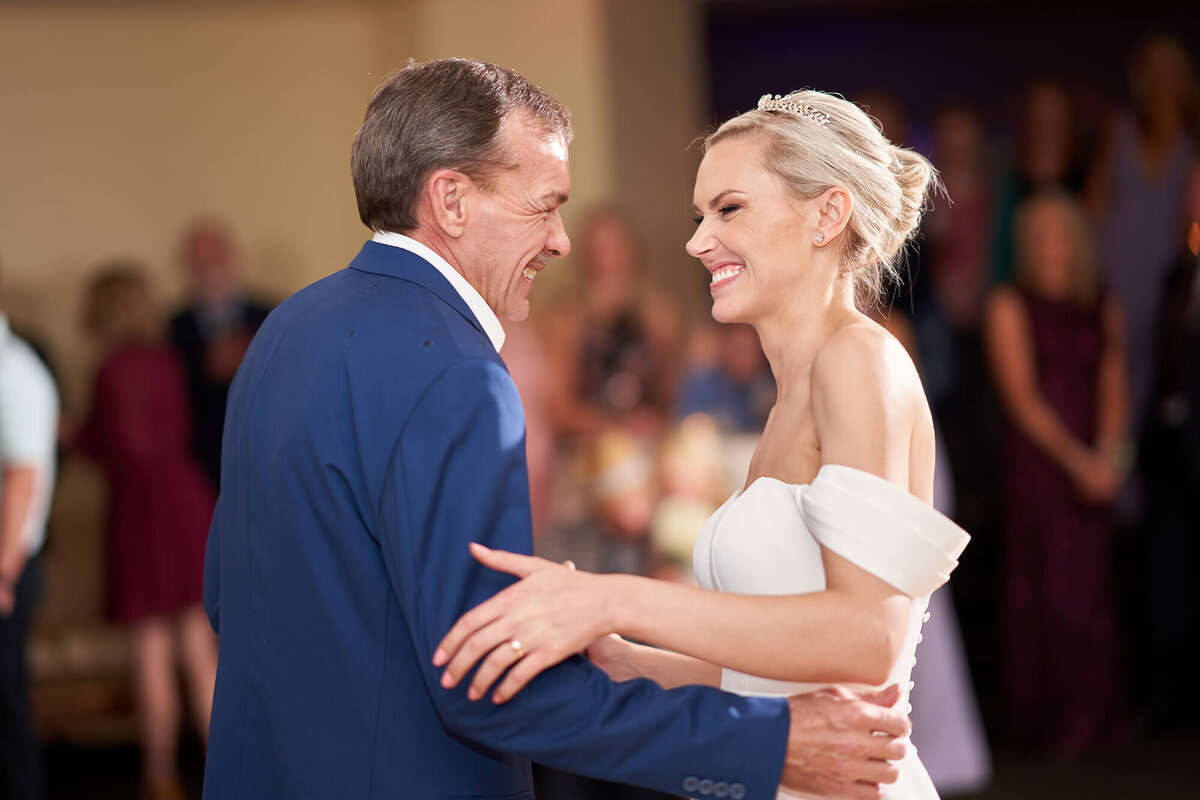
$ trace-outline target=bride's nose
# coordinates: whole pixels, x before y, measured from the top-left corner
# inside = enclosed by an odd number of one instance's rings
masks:
[[[693,257],[699,258],[705,253],[712,249],[713,241],[705,221],[702,220],[696,231],[686,244],[685,249]]]

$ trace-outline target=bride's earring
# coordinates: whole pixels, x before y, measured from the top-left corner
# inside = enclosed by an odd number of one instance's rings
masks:
[[[815,243],[818,245],[822,244],[824,240],[824,234],[819,232],[815,237]]]

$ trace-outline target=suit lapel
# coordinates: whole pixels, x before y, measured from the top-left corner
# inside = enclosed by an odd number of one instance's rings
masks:
[[[465,301],[438,269],[418,255],[404,249],[368,240],[349,266],[353,269],[403,280],[425,288],[454,309],[468,322],[486,336],[486,332]]]

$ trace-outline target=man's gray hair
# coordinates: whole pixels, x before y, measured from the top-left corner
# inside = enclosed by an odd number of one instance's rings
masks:
[[[497,172],[517,166],[498,140],[502,121],[510,114],[521,113],[548,136],[559,136],[569,143],[573,135],[569,111],[563,104],[512,70],[476,60],[451,59],[419,63],[412,61],[383,80],[374,93],[352,147],[351,168],[360,217],[371,230],[405,233],[417,228],[417,208],[425,180],[436,170],[446,168],[459,170],[488,190]]]

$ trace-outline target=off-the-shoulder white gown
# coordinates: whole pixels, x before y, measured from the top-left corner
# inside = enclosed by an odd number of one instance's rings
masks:
[[[694,549],[694,571],[703,588],[747,594],[796,594],[824,590],[826,581],[819,547],[825,547],[889,583],[911,598],[904,646],[886,684],[898,683],[905,692],[900,704],[908,703],[910,676],[930,594],[947,580],[970,537],[958,525],[914,496],[879,477],[847,466],[825,465],[810,484],[790,484],[768,477],[756,479],[748,488],[735,494],[710,517]],[[892,800],[935,800],[939,796],[913,748],[901,762],[899,781],[886,787],[883,796]],[[722,673],[722,688],[743,695],[789,695],[821,688],[822,684],[792,683],[760,678],[727,669]],[[779,798],[798,797],[782,791]]]

